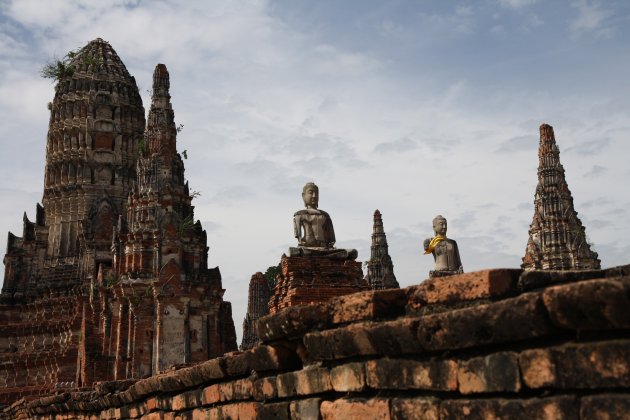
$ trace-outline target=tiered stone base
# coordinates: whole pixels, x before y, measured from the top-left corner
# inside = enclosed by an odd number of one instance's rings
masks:
[[[288,257],[283,254],[281,262],[282,273],[274,289],[274,293],[269,302],[269,309],[272,314],[291,306],[322,302],[332,298],[370,289],[368,283],[364,280],[360,262],[349,259],[338,259],[321,256]]]

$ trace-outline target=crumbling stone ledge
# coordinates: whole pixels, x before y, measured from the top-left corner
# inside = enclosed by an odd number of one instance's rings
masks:
[[[630,411],[630,282],[629,265],[601,271],[577,272],[524,272],[509,269],[489,270],[430,280],[405,289],[364,292],[333,299],[322,304],[292,307],[259,320],[258,329],[263,343],[247,351],[227,354],[222,357],[141,380],[99,383],[91,390],[70,390],[32,399],[22,399],[3,409],[0,418],[68,419],[73,418],[98,419],[131,418],[154,419],[291,418],[295,419],[380,418],[384,419],[535,418],[624,418]]]

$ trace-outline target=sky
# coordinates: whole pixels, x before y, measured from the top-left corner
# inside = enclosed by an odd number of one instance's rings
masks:
[[[630,3],[624,0],[541,1],[537,0],[415,1],[348,0],[292,1],[94,1],[2,0],[0,10],[0,231],[21,233],[23,211],[34,221],[36,203],[42,200],[48,115],[46,105],[54,97],[54,84],[38,75],[43,64],[100,36],[111,44],[137,81],[147,112],[153,69],[158,62],[168,65],[176,124],[184,124],[178,136],[178,150],[187,150],[186,175],[192,189],[202,194],[194,200],[195,214],[208,233],[209,265],[220,267],[240,342],[249,280],[253,274],[278,263],[288,247],[296,245],[292,230],[292,214],[303,207],[300,191],[307,181],[320,185],[320,207],[332,216],[339,248],[357,248],[360,262],[369,259],[374,209],[381,211],[396,275],[402,287],[423,282],[434,262],[422,253],[422,241],[432,235],[432,219],[440,213],[449,220],[448,236],[458,242],[465,271],[504,267],[519,267],[527,240],[536,183],[538,128],[543,122],[553,126],[574,202],[589,239],[605,267],[630,263],[630,82]],[[0,242],[3,256],[7,242]]]

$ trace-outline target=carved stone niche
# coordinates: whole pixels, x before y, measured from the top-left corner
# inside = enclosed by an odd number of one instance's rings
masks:
[[[95,174],[95,183],[103,185],[112,183],[113,175],[112,169],[111,168],[106,166],[103,166],[96,169]]]
[[[96,200],[89,212],[87,225],[88,237],[98,242],[111,242],[113,230],[113,228],[118,218],[115,205],[109,197],[102,197]]]
[[[113,132],[96,132],[95,135],[95,139],[94,148],[97,150],[113,150]]]
[[[103,94],[99,94],[96,96],[96,100],[95,119],[106,119],[111,120],[113,117],[113,107],[111,103],[111,99],[109,95]]]

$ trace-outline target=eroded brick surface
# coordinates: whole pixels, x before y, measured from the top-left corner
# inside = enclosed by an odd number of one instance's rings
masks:
[[[320,408],[321,414],[323,420],[335,420],[339,419],[358,420],[372,419],[377,420],[387,420],[391,419],[389,401],[385,399],[340,399],[333,401],[323,401]]]
[[[393,359],[385,358],[383,359],[373,360],[366,363],[366,371],[367,383],[370,388],[377,389],[395,389],[397,390],[418,389],[444,391],[452,391],[457,389],[457,365],[455,361],[449,360],[441,360],[417,361],[402,359]]]
[[[482,420],[489,419],[513,419],[518,420],[543,419],[547,420],[566,419],[574,419],[578,418],[579,409],[577,397],[552,397],[550,398],[515,399],[494,399],[448,400],[441,403],[440,413],[443,420],[476,419]]]
[[[517,392],[521,389],[519,367],[517,354],[512,352],[502,352],[486,356],[473,358],[466,361],[462,361],[458,362],[458,375],[459,391],[463,394],[497,392]]]
[[[545,290],[543,294],[544,302],[553,323],[560,327],[576,330],[601,330],[630,328],[630,316],[628,310],[630,306],[630,277],[593,280],[567,285],[552,287]]]
[[[422,317],[418,331],[418,338],[422,347],[430,351],[437,351],[475,347],[499,343],[512,342],[544,336],[548,336],[556,331],[550,321],[541,297],[540,293],[529,293],[521,296],[494,303]]]
[[[630,387],[630,340],[616,340],[591,343],[574,343],[543,349],[528,350],[521,353],[519,361],[525,384],[531,388],[551,387],[564,389],[569,388],[610,388],[615,387],[626,388]]]
[[[604,394],[592,396],[585,396],[580,399],[580,419],[605,420],[611,420],[615,419],[624,420],[630,420],[630,393],[620,394]]]
[[[438,303],[442,304],[464,302],[473,300],[495,298],[517,292],[516,286],[521,270],[509,269],[493,269],[460,274],[446,277],[442,277],[426,280],[419,285],[407,289],[408,297],[408,310],[412,313],[419,312],[427,306]]]
[[[336,391],[342,392],[355,391],[361,391],[365,389],[366,385],[365,364],[363,363],[349,363],[331,369],[330,373],[330,377],[333,388]]]
[[[440,420],[440,401],[435,398],[419,397],[421,398],[396,398],[391,401],[391,416],[392,420]]]

